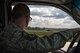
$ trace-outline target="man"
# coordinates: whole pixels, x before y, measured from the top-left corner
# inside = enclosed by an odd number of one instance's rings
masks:
[[[1,35],[1,37],[3,40],[1,43],[1,44],[6,50],[14,52],[18,52],[19,53],[21,52],[34,53],[32,52],[37,53],[41,52],[40,53],[42,52],[47,53],[45,52],[53,51],[57,50],[61,48],[65,45],[66,41],[74,35],[75,35],[75,31],[76,32],[79,30],[74,31],[76,30],[69,30],[63,31],[56,33],[53,34],[49,36],[39,37],[35,35],[31,34],[29,34],[23,30],[24,28],[28,26],[29,22],[30,20],[31,22],[30,12],[29,7],[24,4],[18,3],[20,4],[15,5],[15,7],[13,9],[11,17],[11,21],[9,23],[4,29]]]

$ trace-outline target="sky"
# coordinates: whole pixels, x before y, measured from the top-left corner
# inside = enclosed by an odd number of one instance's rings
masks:
[[[34,27],[39,27],[44,28],[42,27],[49,28],[75,28],[80,27],[80,25],[76,22],[74,20],[71,16],[62,10],[58,8],[50,6],[36,5],[29,5],[29,6],[31,13],[32,20],[29,24],[29,26]]]
[[[28,5],[28,6],[30,9],[31,13],[32,21],[29,22],[29,26],[34,27],[38,27],[45,28],[43,27],[48,28],[75,28],[80,27],[79,23],[78,25],[77,22],[75,22],[73,18],[68,14],[62,10],[58,8],[52,6],[38,5]],[[13,6],[12,7],[13,9]]]

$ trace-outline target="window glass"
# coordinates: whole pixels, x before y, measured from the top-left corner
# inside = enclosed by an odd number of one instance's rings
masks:
[[[53,33],[56,32],[62,31],[68,29],[75,28],[79,28],[80,26],[80,25],[75,22],[75,20],[73,20],[73,18],[68,14],[62,10],[58,8],[50,6],[40,5],[28,5],[28,6],[30,9],[31,13],[32,21],[30,21],[28,27],[26,29],[27,32],[33,33],[39,35],[48,35]],[[13,7],[12,6],[12,8],[13,8]]]

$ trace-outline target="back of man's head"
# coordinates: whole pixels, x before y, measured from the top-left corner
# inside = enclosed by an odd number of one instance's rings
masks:
[[[24,4],[20,3],[18,4],[16,4],[13,9],[12,14],[12,19],[16,19],[21,17],[22,16],[30,16],[30,11],[28,6]]]

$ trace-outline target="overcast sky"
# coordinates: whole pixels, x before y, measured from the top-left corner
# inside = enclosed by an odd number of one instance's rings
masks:
[[[39,27],[44,28],[42,27],[49,28],[75,28],[80,27],[80,25],[75,22],[72,17],[65,12],[57,8],[50,6],[34,5],[29,5],[29,6],[31,13],[32,21],[30,21],[29,26],[34,27]]]
[[[72,17],[65,12],[57,8],[50,6],[34,5],[29,5],[31,13],[32,20],[29,24],[29,26],[34,27],[41,27],[54,28],[75,28],[80,27],[80,25],[75,22]]]

